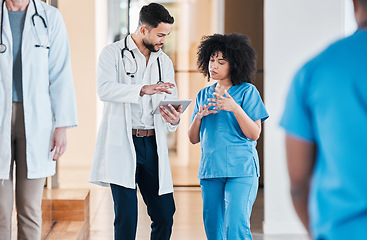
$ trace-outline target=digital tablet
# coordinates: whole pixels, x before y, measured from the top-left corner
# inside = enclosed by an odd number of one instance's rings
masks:
[[[159,110],[159,106],[163,106],[170,110],[170,107],[169,109],[168,104],[170,104],[176,109],[178,109],[179,106],[182,105],[182,111],[183,113],[191,102],[193,100],[189,99],[185,100],[181,99],[177,99],[175,100],[162,100],[159,104],[157,108],[153,111],[153,114],[160,114]]]

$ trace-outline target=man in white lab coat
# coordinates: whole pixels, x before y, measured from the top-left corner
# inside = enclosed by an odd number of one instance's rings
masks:
[[[152,221],[151,240],[164,240],[170,238],[175,208],[173,197],[173,187],[168,156],[167,141],[166,136],[168,131],[176,131],[182,110],[180,106],[177,110],[170,106],[171,112],[166,108],[159,108],[160,114],[151,114],[162,99],[177,99],[177,89],[175,85],[172,61],[161,49],[167,36],[170,32],[174,19],[162,5],[152,3],[143,7],[140,12],[139,25],[135,33],[129,35],[123,39],[104,48],[100,56],[97,77],[97,83],[98,95],[104,103],[104,113],[97,140],[94,159],[89,182],[111,187],[115,212],[115,239],[121,240],[130,239],[135,239],[137,223],[137,200],[136,185],[138,185]]]
[[[42,216],[41,207],[43,188],[46,177],[55,174],[55,161],[64,153],[66,146],[66,128],[77,126],[75,97],[72,77],[68,39],[66,29],[60,12],[55,8],[47,5],[39,0],[2,0],[1,5],[0,80],[0,222],[0,239],[11,240],[11,220],[13,205],[13,171],[15,167],[15,190],[18,225],[18,239],[40,239],[41,235]]]

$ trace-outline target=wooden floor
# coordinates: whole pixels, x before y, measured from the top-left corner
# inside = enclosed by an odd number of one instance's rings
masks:
[[[174,223],[171,240],[185,240],[189,239],[196,240],[202,240],[206,239],[202,219],[202,202],[200,188],[196,187],[176,187],[174,194],[176,205],[176,212],[174,218]],[[91,209],[95,211],[92,215],[91,224],[90,240],[100,240],[113,239],[113,205],[110,190],[103,188],[93,188],[91,191]],[[308,240],[308,236],[298,235],[265,235],[262,233],[263,211],[263,192],[261,188],[253,209],[253,213],[251,219],[251,228],[254,240]],[[137,240],[148,240],[150,235],[150,220],[147,214],[145,206],[139,194],[139,214],[137,236]]]
[[[205,235],[201,217],[199,217],[201,213],[201,199],[199,190],[195,188],[196,189],[176,189],[174,196],[175,196],[177,210],[175,214],[173,231],[172,235],[172,239],[205,239]],[[96,198],[91,203],[91,208],[99,209],[97,211],[91,219],[91,225],[90,240],[98,240],[113,239],[113,207],[111,195],[109,189],[93,189],[91,193],[92,199],[94,194]],[[149,239],[150,233],[150,220],[147,214],[145,206],[139,194],[139,214],[137,235],[137,239],[142,240]]]
[[[114,217],[112,196],[109,188],[105,188],[94,185],[87,182],[89,173],[89,170],[74,168],[67,169],[63,168],[59,176],[59,185],[60,189],[85,188],[90,189],[90,240],[113,240],[113,221]],[[202,218],[202,203],[200,187],[175,187],[174,197],[176,204],[176,212],[174,218],[174,224],[171,239],[176,240],[206,240]],[[264,200],[262,188],[260,189],[253,210],[251,221],[251,228],[254,240],[309,240],[308,236],[300,235],[264,235],[262,229],[263,218],[264,214],[263,205]],[[146,207],[142,200],[140,194],[138,194],[139,208],[138,226],[137,235],[137,240],[148,240],[150,233],[150,225],[151,223],[146,211]],[[12,240],[16,240],[16,224],[15,217],[13,217],[13,233]],[[193,173],[183,173],[181,177],[188,174]]]

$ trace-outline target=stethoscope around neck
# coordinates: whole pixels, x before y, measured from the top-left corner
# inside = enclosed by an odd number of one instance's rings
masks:
[[[137,61],[135,57],[135,55],[132,50],[130,50],[127,46],[127,37],[129,36],[126,36],[124,40],[124,47],[121,51],[122,61],[125,71],[126,75],[132,77],[130,78],[134,78],[136,73],[137,73],[138,67]],[[124,59],[124,51],[129,51],[135,63],[135,66],[134,71],[131,72],[127,71],[125,66]],[[159,74],[159,79],[156,84],[163,83],[161,75],[161,70],[159,57],[157,57],[157,61]]]
[[[1,13],[1,21],[0,40],[0,53],[4,53],[5,52],[7,48],[5,44],[3,42],[3,23],[4,9],[5,1],[7,0],[3,0],[2,4]],[[35,27],[35,17],[39,17],[41,19],[44,26],[47,30],[48,32],[48,28],[45,19],[40,15],[39,15],[35,1],[36,0],[32,0],[34,5],[35,13],[31,16],[33,26]],[[41,44],[40,38],[39,38],[37,30],[35,30],[39,43],[40,44],[36,44],[35,47],[42,47],[47,49],[51,48],[47,45],[45,45]]]

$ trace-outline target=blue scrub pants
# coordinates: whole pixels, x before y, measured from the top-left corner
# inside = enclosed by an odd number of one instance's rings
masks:
[[[151,228],[151,240],[169,240],[171,234],[173,222],[173,217],[175,210],[175,205],[172,193],[166,194],[159,196],[158,193],[159,188],[158,173],[158,160],[155,136],[147,137],[138,137],[134,136],[133,139],[135,147],[137,159],[136,177],[136,181],[138,185],[144,201],[147,206],[148,213],[152,221]],[[120,186],[119,185],[111,184],[111,189],[114,203],[115,217],[114,225],[115,231],[115,240],[134,240],[136,236],[138,213],[137,194],[135,189],[131,189]]]
[[[203,217],[206,234],[208,240],[251,240],[252,236],[250,230],[250,217],[253,205],[256,198],[258,187],[258,178],[255,173],[254,176],[233,178],[223,178],[201,179],[200,182],[203,201]]]

